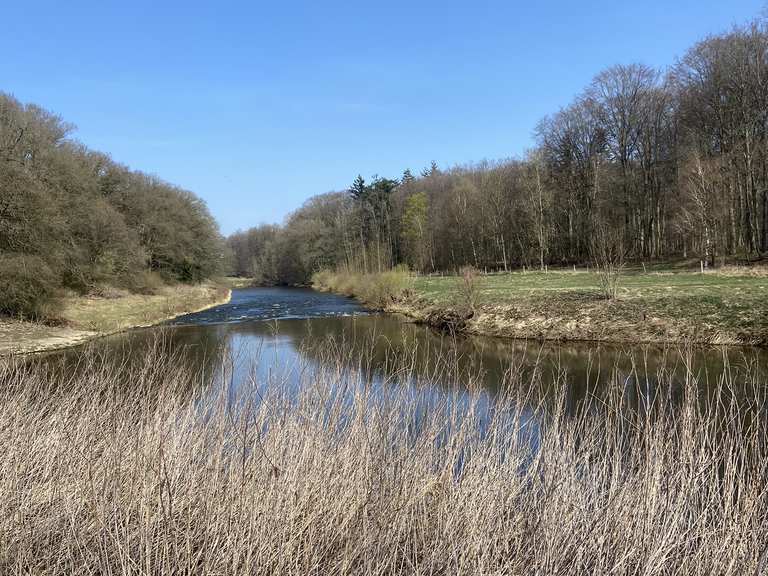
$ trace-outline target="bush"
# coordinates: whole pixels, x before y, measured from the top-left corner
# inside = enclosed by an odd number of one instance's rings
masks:
[[[361,296],[364,301],[370,305],[380,309],[383,309],[390,304],[400,299],[405,290],[409,287],[410,277],[407,267],[400,266],[396,268],[385,272],[368,275],[364,277],[365,280]]]
[[[361,274],[323,270],[315,273],[312,277],[312,286],[316,289],[355,297],[374,308],[381,309],[402,298],[409,288],[411,281],[410,274],[407,267],[401,265],[391,270],[379,273]]]
[[[154,295],[166,282],[159,273],[147,270],[144,270],[123,279],[124,286],[130,291],[138,294],[147,295]]]
[[[59,278],[39,256],[11,254],[0,256],[0,314],[10,316],[34,320],[49,318],[54,315],[57,305],[57,294],[59,286]]]
[[[476,309],[479,298],[480,284],[478,271],[473,266],[465,266],[460,269],[457,286],[462,304],[466,307],[469,312],[474,313]]]
[[[600,294],[607,300],[615,299],[618,295],[619,285],[625,266],[625,250],[622,237],[618,232],[610,232],[600,229],[595,234],[590,247],[591,256],[598,274]]]
[[[328,290],[333,282],[335,275],[331,270],[326,269],[322,269],[314,273],[311,278],[311,284],[313,288],[320,290]]]

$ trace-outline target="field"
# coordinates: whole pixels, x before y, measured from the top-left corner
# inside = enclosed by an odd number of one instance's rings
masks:
[[[687,341],[736,344],[768,344],[768,274],[739,272],[735,270],[723,272],[646,272],[632,270],[621,276],[617,298],[608,300],[600,293],[598,275],[592,271],[561,271],[533,272],[478,276],[475,282],[477,310],[467,324],[467,331],[495,335],[548,339],[672,342]],[[423,316],[426,311],[461,309],[466,303],[457,277],[418,277],[413,280],[414,303],[394,306],[402,311]]]
[[[768,345],[768,272],[764,269],[727,267],[720,270],[704,272],[630,269],[620,274],[616,298],[608,298],[601,292],[599,274],[585,270],[553,270],[546,272],[515,272],[504,274],[476,275],[468,284],[457,276],[413,276],[402,270],[364,275],[324,271],[313,275],[313,287],[356,297],[375,308],[404,314],[427,324],[475,334],[546,340],[570,340],[632,342]]]
[[[0,320],[0,354],[31,352],[56,349],[81,343],[95,337],[120,331],[130,328],[151,325],[184,314],[204,309],[225,301],[229,298],[229,290],[213,283],[186,285],[166,286],[158,289],[152,295],[131,294],[119,291],[99,296],[72,296],[65,299],[64,306],[57,325],[48,325],[37,322],[27,322],[4,319]]]

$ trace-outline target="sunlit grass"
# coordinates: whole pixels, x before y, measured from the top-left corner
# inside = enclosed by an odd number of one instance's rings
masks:
[[[726,273],[654,272],[630,272],[621,277],[616,301],[606,302],[601,295],[597,273],[578,271],[522,272],[486,275],[478,282],[480,307],[488,314],[497,315],[497,333],[510,336],[629,341],[679,341],[690,340],[718,343],[739,343],[768,344],[768,275],[730,275]],[[457,277],[422,276],[414,280],[414,293],[424,306],[456,307],[461,305]],[[506,330],[504,323],[527,322],[525,329]],[[550,324],[543,327],[537,318],[551,320]]]
[[[153,325],[180,315],[197,311],[226,301],[229,296],[229,289],[219,284],[208,282],[201,284],[164,286],[147,295],[116,291],[107,296],[73,295],[64,299],[63,308],[56,323],[50,324],[6,319],[0,320],[0,355],[51,350],[74,345],[100,335],[108,334],[136,327]]]
[[[105,333],[117,331],[130,327],[150,325],[177,315],[196,311],[226,298],[227,289],[213,283],[205,283],[196,285],[187,285],[181,284],[159,288],[156,293],[148,295],[136,294],[124,294],[116,298],[109,298],[88,296],[68,298],[65,302],[62,318],[72,327]]]
[[[670,273],[635,273],[623,274],[620,284],[620,296],[626,298],[657,298],[667,296],[673,291],[675,296],[692,296],[709,295],[722,297],[736,295],[755,298],[768,297],[768,276],[730,276],[722,274]],[[482,299],[489,303],[515,299],[524,296],[572,291],[599,294],[599,279],[595,272],[580,271],[520,272],[487,275],[483,277],[481,288]],[[420,276],[415,281],[414,288],[419,294],[437,301],[448,301],[457,295],[456,276]]]

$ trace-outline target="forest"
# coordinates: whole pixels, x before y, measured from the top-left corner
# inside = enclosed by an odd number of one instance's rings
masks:
[[[465,264],[488,270],[557,266],[589,262],[598,244],[633,260],[694,258],[714,267],[726,257],[745,262],[761,259],[768,250],[768,22],[763,18],[696,43],[666,71],[639,64],[617,65],[600,72],[566,107],[541,120],[535,128],[535,146],[522,157],[441,169],[434,163],[416,175],[408,169],[396,178],[358,176],[347,190],[313,196],[280,226],[262,225],[228,237],[234,272],[265,283],[302,284],[318,269],[329,268],[367,272],[380,271],[402,263],[421,273],[458,269]]]
[[[33,104],[23,104],[10,95],[0,93],[0,295],[0,315],[33,319],[55,319],[57,303],[64,292],[89,293],[111,286],[141,293],[150,292],[162,284],[176,282],[195,283],[222,270],[224,244],[215,222],[201,198],[152,176],[131,170],[115,162],[106,154],[90,150],[70,137],[73,127],[57,116]]]

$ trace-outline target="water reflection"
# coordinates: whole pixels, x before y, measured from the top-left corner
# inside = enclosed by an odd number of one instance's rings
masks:
[[[181,405],[193,398],[195,412],[205,421],[224,410],[235,422],[270,402],[281,410],[303,405],[326,414],[326,424],[334,422],[340,436],[353,427],[351,420],[359,417],[402,426],[390,437],[406,444],[423,443],[426,433],[434,450],[454,454],[453,475],[458,476],[473,459],[456,435],[472,438],[517,447],[509,453],[527,455],[518,463],[523,474],[548,438],[562,434],[563,415],[575,425],[574,445],[597,434],[591,427],[603,425],[629,442],[657,421],[665,431],[684,421],[676,416],[685,398],[699,402],[718,434],[729,427],[730,410],[706,410],[707,405],[728,406],[734,398],[740,407],[739,433],[747,436],[755,418],[764,418],[766,408],[752,400],[766,397],[764,389],[768,381],[766,352],[757,349],[668,347],[553,343],[450,336],[390,315],[366,314],[350,300],[313,292],[311,301],[305,291],[271,290],[267,293],[250,291],[257,301],[249,305],[239,293],[230,305],[204,313],[198,325],[192,315],[179,324],[133,331],[90,343],[88,355],[78,348],[31,359],[49,367],[52,380],[66,387],[68,379],[81,370],[86,376],[94,361],[110,367],[111,378],[124,386],[120,402],[131,403],[138,395],[151,396],[153,405]],[[304,317],[243,321],[239,316],[245,306],[264,314],[273,309],[267,298],[281,298],[284,292],[287,300],[317,303]],[[146,378],[160,389],[135,389],[135,380],[154,361],[185,368],[186,381],[169,368],[170,378]],[[106,410],[117,401],[112,396],[104,401]],[[282,308],[295,313],[297,304]],[[360,397],[369,409],[360,411]],[[336,305],[340,315],[329,316]],[[173,381],[172,391],[164,382]]]
[[[368,314],[350,299],[306,290],[273,288],[236,290],[230,303],[199,314],[184,317],[165,327],[138,330],[102,339],[91,345],[106,361],[124,365],[139,361],[160,342],[165,349],[173,351],[199,380],[224,386],[228,395],[236,395],[242,386],[266,387],[279,381],[298,389],[320,370],[340,370],[339,366],[329,364],[329,352],[349,370],[381,387],[402,386],[439,391],[480,389],[488,401],[511,387],[525,388],[527,401],[533,406],[541,404],[553,407],[559,390],[565,391],[564,409],[571,414],[583,400],[607,391],[622,395],[629,408],[647,411],[661,395],[675,404],[687,382],[697,381],[703,403],[719,380],[727,373],[735,383],[753,381],[752,371],[759,371],[757,380],[766,381],[767,352],[748,348],[682,348],[630,345],[544,343],[477,337],[453,337],[390,315]],[[45,361],[77,363],[78,349],[47,356]]]

